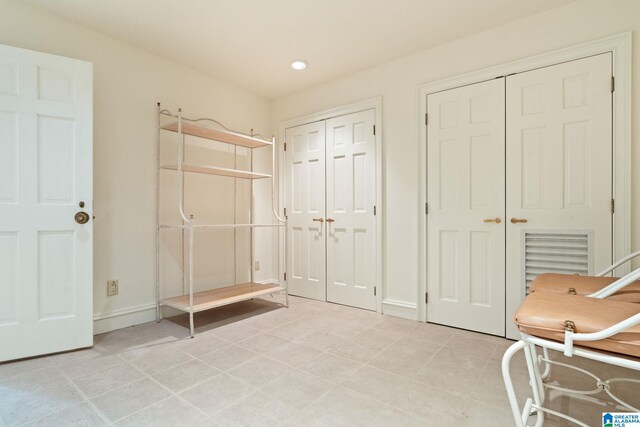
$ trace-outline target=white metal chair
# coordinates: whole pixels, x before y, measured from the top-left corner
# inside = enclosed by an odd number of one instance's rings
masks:
[[[630,369],[640,372],[640,306],[637,302],[620,301],[610,297],[631,287],[638,288],[640,268],[590,294],[579,296],[580,289],[564,294],[535,290],[521,306],[515,319],[522,338],[509,347],[503,356],[502,365],[503,378],[516,427],[525,427],[534,413],[538,415],[534,425],[539,427],[544,424],[544,413],[552,414],[584,427],[589,427],[584,422],[545,406],[546,390],[551,389],[582,395],[594,395],[604,392],[628,411],[640,412],[640,404],[625,402],[611,392],[611,384],[617,382],[630,382],[640,384],[640,379],[628,378],[615,378],[604,380],[584,369],[552,360],[549,356],[549,349],[561,352],[568,357],[576,356]],[[558,365],[577,370],[593,378],[597,384],[594,390],[576,390],[546,383],[552,365]],[[532,393],[521,408],[518,403],[510,372],[511,358],[520,350],[524,352]],[[624,258],[597,275],[602,277],[624,263],[640,255],[639,251]],[[611,310],[614,316],[609,315],[600,323],[604,326],[599,327],[599,311],[607,312]],[[542,347],[542,354],[538,356],[537,347]],[[572,316],[579,316],[576,322],[570,320]]]

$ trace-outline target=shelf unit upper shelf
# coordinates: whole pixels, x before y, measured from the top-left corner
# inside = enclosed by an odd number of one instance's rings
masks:
[[[182,133],[193,136],[250,148],[256,148],[266,146],[272,146],[273,142],[231,131],[215,129],[187,122],[182,122]],[[173,132],[178,132],[178,122],[174,122],[161,128]]]
[[[273,175],[259,173],[248,171],[224,168],[212,166],[195,165],[182,163],[182,170],[185,172],[190,172],[223,176],[248,179],[256,179],[271,178]],[[177,163],[173,163],[169,164],[161,165],[161,169],[178,170]]]
[[[226,305],[237,302],[248,300],[259,296],[283,291],[285,288],[276,284],[260,284],[251,282],[249,283],[239,284],[205,291],[193,293],[193,313],[198,312]],[[163,299],[159,302],[163,305],[169,306],[182,311],[190,312],[189,299],[189,295],[184,295],[171,298]]]

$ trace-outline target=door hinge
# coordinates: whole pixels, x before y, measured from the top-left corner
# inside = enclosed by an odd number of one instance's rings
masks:
[[[286,218],[287,213],[287,209],[285,206],[284,211],[284,215]]]
[[[287,151],[287,146],[286,142],[284,142],[283,147],[284,147],[284,151]]]
[[[377,294],[377,289],[375,285],[374,287],[374,296],[378,295]]]
[[[425,113],[425,125],[428,125],[428,113]]]
[[[425,295],[425,304],[428,304],[428,292],[426,292]]]
[[[613,75],[611,78],[611,92],[613,93],[615,90],[615,78]]]
[[[425,203],[425,215],[428,215],[428,203]]]
[[[614,214],[615,212],[615,199],[612,198],[611,201],[611,214]]]
[[[284,279],[286,282],[287,278],[287,275],[285,271],[284,275]]]
[[[377,206],[375,205],[374,204],[373,211],[374,216],[378,215],[377,214]]]
[[[373,128],[373,135],[376,135],[376,127],[374,123]]]

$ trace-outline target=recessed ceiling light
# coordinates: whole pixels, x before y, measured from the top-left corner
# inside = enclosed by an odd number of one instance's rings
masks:
[[[308,67],[308,62],[304,60],[295,60],[291,63],[291,67],[295,70],[303,70]]]

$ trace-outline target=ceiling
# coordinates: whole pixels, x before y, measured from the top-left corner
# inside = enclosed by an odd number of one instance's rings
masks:
[[[519,19],[568,3],[574,0],[181,0],[29,0],[29,2],[58,15],[239,86],[268,98],[273,98],[318,84],[322,82]],[[298,58],[307,60],[311,65],[304,71],[295,71],[290,68],[291,61]]]

